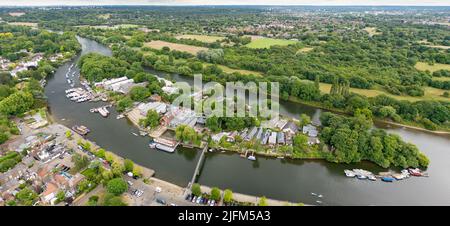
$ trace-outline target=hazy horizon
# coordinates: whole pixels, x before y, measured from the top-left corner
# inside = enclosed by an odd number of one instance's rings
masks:
[[[37,1],[23,0],[4,0],[0,2],[0,6],[79,6],[95,6],[120,5],[127,6],[125,5],[172,6],[196,6],[219,5],[250,5],[254,6],[259,5],[277,5],[320,6],[450,6],[450,1],[444,2],[437,0],[424,0],[418,1],[412,0],[260,0],[255,3],[255,1],[243,0],[219,0],[215,1],[205,0],[133,0],[129,1],[119,0],[44,0]]]

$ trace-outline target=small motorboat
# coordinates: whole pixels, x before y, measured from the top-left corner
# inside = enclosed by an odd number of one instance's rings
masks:
[[[382,181],[387,182],[393,182],[395,179],[391,177],[382,177],[382,179],[381,177]]]
[[[344,170],[345,175],[348,177],[354,177],[357,175],[351,170]]]
[[[311,193],[311,195],[316,196],[318,195],[315,193]]]
[[[317,199],[316,203],[322,204],[322,201],[318,200]]]
[[[360,174],[356,176],[357,178],[358,179],[363,180],[367,179],[367,176],[365,175]]]
[[[134,132],[131,133],[135,136],[138,136],[138,134]]]
[[[152,143],[149,143],[149,147],[153,149],[154,149],[156,148],[156,144],[154,142],[150,142]]]
[[[117,115],[116,119],[121,119],[125,117],[123,114],[118,114],[120,115]]]
[[[372,181],[376,181],[378,179],[373,175],[368,175],[367,178]]]
[[[252,155],[247,158],[248,160],[255,161],[256,159],[257,158],[253,155]]]

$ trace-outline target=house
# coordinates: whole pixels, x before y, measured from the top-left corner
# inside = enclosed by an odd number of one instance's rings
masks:
[[[302,130],[303,134],[306,134],[311,137],[317,137],[318,133],[318,132],[316,127],[310,124],[309,124],[305,126],[304,125]]]
[[[156,102],[161,102],[162,100],[161,96],[156,94],[151,95],[149,99],[151,100],[149,101]]]
[[[215,134],[212,136],[211,137],[211,138],[214,142],[219,143],[224,136],[228,137],[229,133],[223,132]]]
[[[262,137],[263,133],[263,129],[261,128],[259,128],[257,134],[256,132],[255,140],[260,140]]]
[[[168,86],[164,86],[163,88],[162,86],[162,91],[169,95],[175,94],[179,92],[178,91],[179,89],[175,87]]]
[[[285,144],[285,137],[283,132],[278,132],[277,134],[277,138],[278,144],[283,145]]]
[[[277,132],[272,132],[269,138],[268,139],[268,144],[270,145],[274,145],[276,144],[277,136]]]
[[[42,193],[41,194],[41,200],[45,203],[51,203],[51,201],[55,198],[57,193],[59,189],[57,185],[56,184],[52,182],[48,182],[45,186],[44,192]]]
[[[263,136],[262,135],[261,143],[262,145],[266,145],[271,134],[270,130],[266,130]]]
[[[236,131],[233,131],[232,133],[227,136],[227,142],[235,142],[235,137],[240,134]]]
[[[290,135],[294,135],[299,132],[299,129],[296,123],[292,121],[289,121],[283,128],[283,132],[288,133]]]
[[[247,135],[244,140],[249,141],[256,135],[258,129],[257,127],[253,127]]]
[[[142,116],[146,116],[148,111],[150,110],[154,110],[155,111],[159,114],[163,114],[166,113],[167,109],[167,105],[165,103],[159,102],[150,102],[148,103],[143,103],[139,104],[137,108]]]

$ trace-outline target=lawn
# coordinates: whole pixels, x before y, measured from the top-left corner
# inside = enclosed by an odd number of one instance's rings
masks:
[[[297,54],[302,53],[306,53],[311,51],[315,48],[309,47],[305,47],[300,49],[295,53]]]
[[[367,27],[362,30],[366,31],[369,35],[371,38],[372,36],[382,34],[381,32],[377,32],[377,28],[375,27]]]
[[[168,47],[172,50],[176,50],[190,53],[194,55],[196,55],[199,51],[204,50],[208,50],[208,48],[195,46],[182,44],[174,43],[163,41],[155,40],[157,41],[153,41],[145,43],[144,46],[159,50],[166,46],[167,47]]]
[[[186,35],[180,35],[175,37],[178,39],[191,39],[196,40],[207,43],[213,43],[217,41],[220,41],[224,39],[225,38],[220,36],[202,35],[194,35],[184,34]]]
[[[442,95],[445,91],[445,90],[433,88],[434,87],[426,87],[424,88],[425,94],[423,97],[401,96],[391,94],[385,91],[378,89],[369,89],[371,90],[366,89],[350,88],[350,91],[354,93],[369,97],[372,97],[377,96],[383,94],[396,99],[399,100],[407,100],[413,102],[423,100],[437,100],[450,101],[450,99],[442,96]],[[320,89],[322,93],[329,93],[331,89],[331,84],[324,83],[320,83]]]
[[[431,72],[432,74],[435,71],[446,69],[444,70],[450,70],[450,65],[448,64],[443,64],[435,63],[432,65],[429,64],[424,62],[417,62],[415,66],[416,69],[420,71],[425,71],[427,70]]]
[[[7,24],[18,26],[26,26],[34,28],[37,28],[38,27],[38,23],[24,22],[10,22]]]
[[[269,48],[272,46],[277,45],[284,46],[297,43],[297,41],[291,40],[277,39],[261,37],[262,38],[252,38],[252,41],[246,45],[245,46],[249,48],[261,49],[262,48]]]
[[[244,75],[249,75],[251,74],[259,76],[263,75],[261,74],[263,73],[254,71],[239,69],[235,69],[222,65],[216,65],[226,73],[232,73],[237,72]],[[211,65],[213,64],[208,63],[204,63],[205,66]]]

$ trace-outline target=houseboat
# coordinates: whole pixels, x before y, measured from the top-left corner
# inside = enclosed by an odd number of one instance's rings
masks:
[[[77,133],[81,135],[85,135],[91,131],[86,127],[82,125],[80,126],[76,125],[72,127],[72,131],[73,130]]]

